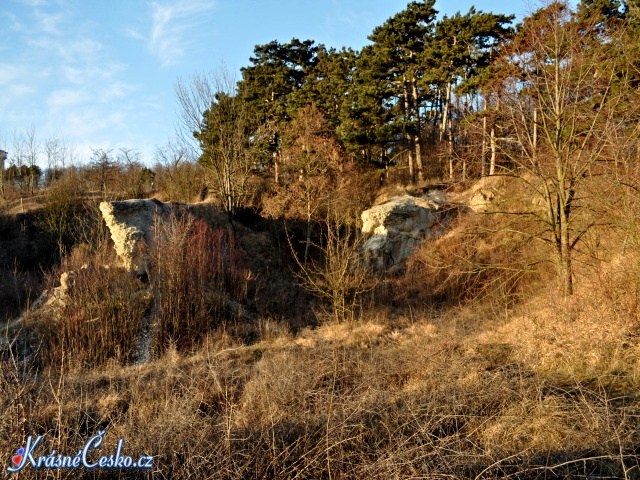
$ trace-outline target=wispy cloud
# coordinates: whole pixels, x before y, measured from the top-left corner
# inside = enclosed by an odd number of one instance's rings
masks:
[[[106,130],[120,128],[124,126],[125,115],[124,112],[110,112],[106,114],[97,110],[90,110],[86,111],[74,111],[66,115],[65,122],[66,122],[65,129],[68,132],[72,132],[76,138],[90,138]]]
[[[4,12],[2,16],[5,18],[5,23],[6,27],[10,32],[17,33],[22,32],[25,28],[16,15],[12,13],[8,12]]]
[[[49,4],[49,0],[14,0],[14,2],[22,4],[31,7],[37,7],[44,6]]]
[[[203,21],[203,16],[211,12],[216,4],[210,0],[179,0],[167,3],[160,3],[154,2],[150,3],[152,25],[148,40],[148,46],[153,55],[166,67],[174,64],[184,56],[191,43],[189,36],[190,31],[194,26]]]
[[[0,63],[0,87],[6,100],[1,103],[6,104],[10,99],[15,100],[28,94],[34,91],[33,87],[25,82],[24,78],[31,80],[29,69],[21,65],[17,65],[6,63]]]
[[[65,38],[58,40],[45,36],[34,36],[27,41],[28,45],[44,51],[51,51],[57,55],[65,63],[73,63],[92,62],[97,61],[98,55],[104,46],[98,41],[84,37],[74,38]]]
[[[64,15],[61,13],[49,14],[51,13],[44,13],[38,10],[35,15],[37,20],[40,31],[43,33],[51,35],[59,36],[63,34],[63,31],[60,24],[64,21]]]
[[[77,64],[65,64],[60,66],[61,79],[75,85],[79,85],[94,84],[98,82],[111,82],[115,80],[119,73],[123,71],[125,67],[119,63],[111,61],[103,61],[101,62],[93,62]]]
[[[107,103],[116,100],[124,98],[130,93],[135,90],[132,86],[124,82],[118,81],[112,81],[101,90],[100,94],[97,99],[100,103]]]
[[[0,63],[0,86],[4,87],[16,82],[27,73],[27,69],[24,66],[7,63]]]
[[[54,110],[64,108],[75,106],[84,102],[87,101],[87,93],[81,90],[65,89],[53,91],[48,97],[47,101],[48,107]]]
[[[138,30],[135,28],[131,27],[127,27],[123,30],[126,36],[135,40],[142,41],[146,40],[145,36]]]

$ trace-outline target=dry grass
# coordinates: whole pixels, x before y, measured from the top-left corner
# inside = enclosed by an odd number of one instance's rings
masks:
[[[433,318],[425,311],[415,323],[390,323],[381,318],[362,323],[332,324],[303,331],[294,337],[272,325],[263,329],[267,338],[249,347],[225,335],[210,335],[194,353],[181,353],[172,347],[154,361],[141,366],[125,366],[111,361],[98,368],[71,371],[47,370],[41,380],[11,381],[10,370],[3,370],[3,407],[13,414],[4,420],[9,435],[0,440],[0,452],[8,456],[23,432],[42,432],[49,445],[59,445],[59,451],[72,451],[99,428],[107,428],[110,445],[123,436],[130,451],[155,455],[153,478],[543,478],[555,477],[590,478],[623,477],[636,478],[637,464],[634,450],[640,435],[635,419],[637,382],[624,387],[586,382],[582,376],[552,375],[542,358],[563,351],[570,329],[556,331],[554,337],[529,334],[509,326],[523,317],[516,312],[498,320],[465,307]],[[93,479],[93,473],[78,471],[75,475]],[[134,473],[121,472],[121,478],[137,478]],[[572,354],[579,364],[578,348]],[[532,358],[533,350],[545,355]],[[526,307],[533,316],[534,304]]]
[[[68,325],[85,333],[71,337],[60,351],[75,361],[71,368],[62,368],[59,359],[43,365],[37,375],[8,352],[1,357],[0,390],[0,458],[8,459],[28,434],[43,434],[45,445],[60,452],[74,452],[99,429],[106,429],[109,447],[121,436],[129,453],[154,455],[154,472],[82,470],[58,473],[58,478],[275,478],[279,479],[500,478],[639,478],[640,349],[637,344],[640,264],[633,251],[594,263],[582,262],[574,298],[560,301],[544,267],[528,272],[541,256],[535,247],[488,215],[460,221],[451,234],[418,250],[403,276],[386,280],[357,320],[292,331],[284,320],[264,315],[245,327],[256,337],[250,346],[242,340],[242,327],[216,328],[224,303],[212,293],[224,292],[225,299],[246,297],[245,270],[228,233],[188,225],[168,230],[156,267],[163,274],[162,295],[170,303],[164,311],[172,323],[155,358],[142,365],[127,364],[125,339],[119,339],[120,357],[103,340],[101,361],[83,365],[82,357],[95,346],[82,344],[91,327],[77,321]],[[117,269],[88,268],[83,301],[67,314],[94,316],[92,307],[118,313],[120,304],[96,299],[105,291],[122,302],[134,300],[123,293],[139,287],[127,284]],[[77,269],[88,253],[78,253],[67,262]],[[135,305],[126,308],[132,319],[140,314]],[[39,475],[29,468],[21,476],[34,479]],[[180,338],[179,332],[197,335],[197,340]]]

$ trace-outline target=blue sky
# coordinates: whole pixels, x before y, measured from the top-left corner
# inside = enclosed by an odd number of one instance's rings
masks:
[[[247,65],[255,45],[276,39],[284,43],[292,38],[311,39],[329,46],[361,48],[374,27],[405,7],[409,0],[15,0],[0,0],[0,148],[10,152],[15,138],[27,130],[33,130],[39,142],[54,138],[73,148],[77,162],[87,161],[92,149],[130,148],[140,152],[146,164],[154,163],[154,151],[175,136],[178,107],[175,94],[175,81],[225,68],[239,79],[239,68]],[[479,10],[524,15],[530,8],[520,1],[507,4],[492,0],[475,3]],[[467,10],[474,1],[450,0],[437,3],[436,7],[443,15]]]

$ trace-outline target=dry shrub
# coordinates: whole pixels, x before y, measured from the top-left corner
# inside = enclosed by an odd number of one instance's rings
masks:
[[[234,232],[229,228],[221,227],[213,228],[205,222],[187,215],[182,217],[173,216],[169,221],[156,224],[155,243],[152,254],[151,284],[159,306],[157,315],[159,324],[156,345],[159,353],[173,341],[181,351],[197,344],[207,332],[224,327],[233,316],[234,310],[242,310],[240,304],[246,300],[251,273],[245,266],[243,250],[236,241]]]
[[[44,230],[55,236],[61,257],[70,251],[76,245],[82,243],[90,245],[95,249],[99,249],[108,241],[109,233],[99,208],[99,200],[89,197],[80,190],[80,180],[76,170],[69,170],[46,191],[46,202],[43,209],[41,224]]]
[[[123,269],[102,267],[94,264],[73,272],[68,291],[61,300],[62,304],[54,318],[45,319],[42,326],[42,347],[37,355],[42,365],[56,365],[64,363],[71,366],[97,366],[111,359],[125,363],[133,361],[136,357],[136,343],[139,335],[143,317],[149,303],[149,298],[142,283]]]
[[[319,319],[330,319],[336,322],[355,319],[357,314],[360,310],[363,295],[375,286],[375,278],[363,262],[361,257],[362,235],[349,225],[345,225],[337,219],[327,218],[323,226],[323,237],[320,243],[313,245],[319,253],[319,257],[305,262],[297,256],[289,238],[290,247],[299,268],[298,276],[304,288],[325,301],[325,308],[319,308]]]
[[[398,288],[407,297],[429,299],[454,305],[481,298],[498,306],[508,305],[518,300],[540,274],[541,253],[535,250],[536,243],[527,232],[527,225],[517,218],[499,214],[471,214],[452,220],[450,232],[436,240],[424,242],[407,262],[407,268]]]
[[[154,169],[156,189],[158,193],[158,197],[164,201],[191,202],[198,198],[205,184],[204,170],[199,164],[178,158],[170,161],[166,158],[163,164],[157,164]]]

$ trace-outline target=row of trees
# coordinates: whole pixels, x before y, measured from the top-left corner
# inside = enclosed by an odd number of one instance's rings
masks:
[[[79,166],[78,160],[71,150],[57,140],[49,140],[42,146],[34,141],[29,148],[31,161],[25,162],[24,152],[19,143],[14,142],[15,150],[9,153],[8,158],[9,162],[2,171],[2,195],[20,194],[21,196],[32,195],[42,187],[51,187],[66,176],[81,176],[83,188],[87,191],[99,192],[104,195],[115,193],[137,197],[144,195],[153,189],[156,173],[142,163],[139,152],[132,149],[122,148],[117,151],[98,149],[94,149],[85,166]],[[44,157],[48,166],[44,171],[38,164]],[[164,154],[158,157],[163,158]]]
[[[361,169],[395,169],[404,172],[407,183],[422,182],[428,177],[452,181],[491,174],[513,175],[523,180],[544,207],[522,212],[537,219],[541,227],[535,236],[554,246],[563,293],[571,294],[573,277],[572,258],[576,246],[597,222],[589,194],[606,177],[617,176],[637,159],[640,69],[639,8],[636,1],[582,0],[574,10],[564,2],[552,2],[531,14],[516,28],[510,24],[514,17],[472,10],[439,18],[433,0],[414,1],[372,32],[369,45],[358,51],[329,49],[310,40],[275,41],[257,46],[239,82],[211,82],[199,77],[192,84],[180,83],[177,90],[184,114],[185,133],[191,137],[223,207],[231,214],[250,197],[250,179],[258,174],[269,180],[263,207],[283,213],[289,204],[298,206],[297,215],[308,219],[322,211],[324,198],[329,201],[345,179],[345,164],[357,164]]]
[[[289,43],[272,42],[256,46],[249,66],[242,69],[242,79],[236,84],[227,80],[196,78],[191,84],[179,83],[178,95],[183,108],[186,131],[195,135],[201,151],[201,163],[209,167],[225,208],[231,211],[241,204],[246,193],[246,180],[253,169],[272,172],[274,186],[300,179],[300,170],[306,178],[316,175],[300,165],[300,156],[287,151],[295,142],[296,118],[302,115],[322,116],[321,129],[312,133],[335,143],[341,162],[350,159],[372,168],[406,165],[410,183],[438,173],[437,151],[445,144],[451,157],[459,140],[455,127],[460,112],[477,112],[481,85],[500,46],[513,33],[509,25],[513,17],[471,10],[466,13],[438,19],[433,0],[413,2],[373,31],[369,38],[372,43],[359,51],[346,48],[339,50],[328,48],[311,40],[292,39]],[[304,158],[309,153],[304,148],[300,152]],[[452,165],[449,176],[455,176]]]

